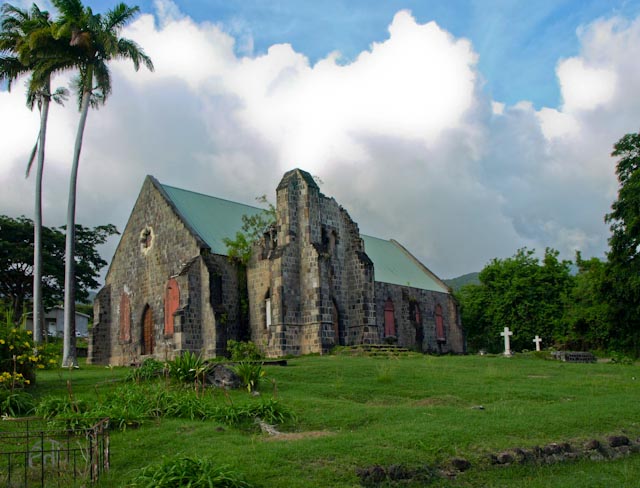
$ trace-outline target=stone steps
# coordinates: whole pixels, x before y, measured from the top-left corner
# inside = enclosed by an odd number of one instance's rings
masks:
[[[395,345],[385,344],[362,344],[360,345],[348,346],[340,350],[340,354],[346,354],[356,356],[356,355],[377,356],[399,356],[411,352],[409,349]]]

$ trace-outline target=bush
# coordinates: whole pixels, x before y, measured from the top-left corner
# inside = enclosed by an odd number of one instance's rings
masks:
[[[233,367],[234,372],[239,376],[243,384],[249,392],[259,389],[260,383],[266,375],[266,372],[262,369],[262,365],[258,363],[242,362]]]
[[[57,366],[57,348],[53,346],[43,345],[36,347],[33,341],[32,332],[25,329],[13,323],[10,313],[0,307],[0,318],[4,313],[4,319],[0,321],[0,373],[8,373],[14,376],[11,382],[12,388],[32,384],[35,380],[35,373],[37,369],[43,369]],[[4,387],[9,384],[5,377]]]
[[[620,353],[615,352],[611,354],[611,363],[627,365],[631,365],[634,364],[634,360],[631,358],[621,353]]]
[[[211,460],[187,457],[181,457],[165,460],[160,464],[148,466],[142,469],[129,486],[140,488],[168,488],[188,486],[194,488],[209,488],[213,487],[228,488],[248,488],[252,486],[243,479],[241,475],[224,466],[216,466]]]
[[[127,381],[134,381],[138,383],[155,379],[163,374],[166,367],[165,363],[152,358],[146,358],[139,367],[130,370],[126,377]]]
[[[194,383],[197,381],[203,381],[206,370],[206,366],[204,361],[201,357],[192,352],[186,352],[168,363],[169,373],[170,377],[182,383]]]
[[[263,359],[263,355],[256,345],[252,341],[245,342],[230,340],[227,343],[227,348],[231,356],[231,361],[253,361]]]
[[[0,388],[0,415],[7,415],[15,417],[18,416],[30,415],[34,409],[35,405],[33,398],[30,394],[20,390],[12,391],[9,389]]]

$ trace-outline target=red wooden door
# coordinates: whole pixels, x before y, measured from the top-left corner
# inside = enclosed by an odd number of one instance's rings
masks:
[[[147,306],[143,314],[142,323],[143,328],[142,347],[141,355],[148,355],[153,354],[154,346],[154,336],[153,315],[151,310],[149,306]]]
[[[178,310],[180,297],[179,292],[179,285],[175,279],[170,279],[167,284],[165,296],[164,336],[172,336],[174,333],[174,313]]]
[[[394,306],[392,300],[388,299],[385,304],[384,311],[384,329],[385,337],[391,336],[395,336],[396,332],[394,314]]]

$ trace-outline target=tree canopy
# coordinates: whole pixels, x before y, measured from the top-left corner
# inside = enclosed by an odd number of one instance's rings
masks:
[[[502,348],[502,340],[499,334],[507,326],[514,332],[511,341],[514,350],[533,349],[532,341],[536,334],[544,337],[547,343],[557,338],[560,323],[563,314],[564,298],[570,291],[573,285],[569,261],[558,259],[558,251],[547,248],[541,262],[535,255],[535,251],[524,248],[517,251],[515,255],[506,259],[494,259],[479,273],[481,285],[464,285],[457,294],[461,305],[462,321],[467,333],[468,346],[472,350],[485,349],[492,352],[500,352]]]
[[[0,297],[10,302],[14,322],[19,322],[27,302],[33,298],[33,222],[26,217],[12,218],[0,214]],[[76,278],[77,296],[80,301],[87,301],[90,291],[99,287],[98,279],[100,270],[108,263],[98,254],[97,246],[106,242],[108,237],[119,232],[112,224],[90,228],[76,224]],[[44,226],[43,231],[43,301],[46,308],[50,308],[62,301],[63,295],[65,235],[64,228],[51,228]]]
[[[616,172],[620,185],[617,199],[612,205],[612,212],[605,216],[605,221],[610,224],[611,234],[609,245],[607,275],[603,287],[604,297],[610,305],[612,320],[616,327],[612,331],[612,342],[616,348],[631,352],[640,357],[640,133],[631,133],[626,135],[615,144],[612,156],[619,158],[616,168]]]

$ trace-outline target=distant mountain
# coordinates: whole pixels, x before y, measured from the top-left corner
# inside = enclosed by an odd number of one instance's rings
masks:
[[[480,284],[479,276],[479,272],[472,272],[458,277],[449,279],[446,279],[443,281],[455,291],[459,290],[463,286],[469,284]]]

